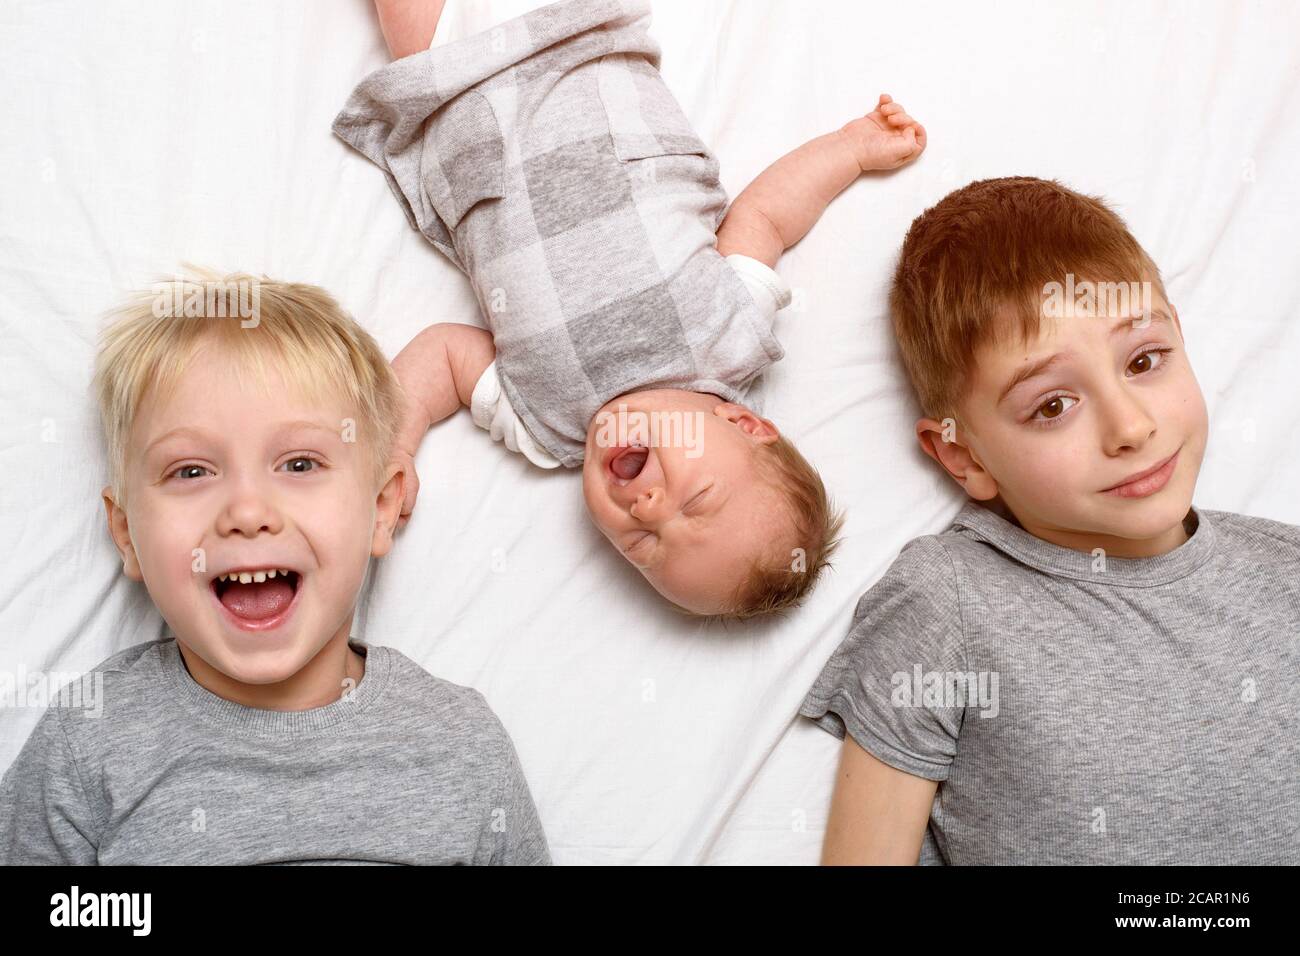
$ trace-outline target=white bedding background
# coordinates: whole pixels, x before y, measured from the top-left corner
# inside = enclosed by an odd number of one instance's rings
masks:
[[[928,127],[930,150],[912,167],[856,182],[778,266],[797,292],[776,328],[788,354],[763,381],[768,412],[818,466],[850,517],[837,564],[808,605],[781,622],[723,628],[688,624],[665,607],[587,522],[576,473],[546,474],[496,446],[463,413],[431,431],[419,454],[420,500],[393,553],[373,566],[353,634],[398,648],[437,675],[481,689],[514,737],[557,863],[815,863],[840,744],[795,714],[804,693],[846,630],[855,602],[913,536],[943,529],[960,504],[959,491],[914,447],[912,398],[891,350],[884,297],[897,250],[910,220],[951,190],[978,178],[1022,174],[1050,177],[1111,200],[1162,269],[1211,413],[1211,438],[1195,502],[1300,524],[1300,251],[1300,7],[1287,3],[804,3],[791,0],[657,0],[651,32],[663,45],[663,75],[719,161],[730,196],[783,152],[870,109],[885,90]],[[123,578],[98,495],[107,474],[88,380],[101,311],[184,260],[324,285],[375,335],[390,358],[426,323],[480,320],[467,281],[408,226],[378,170],[330,134],[330,122],[355,83],[387,57],[369,0],[4,2],[0,6],[0,377],[0,669],[86,671],[115,651],[166,633],[143,587]],[[0,768],[9,766],[39,715],[39,708],[0,708]]]

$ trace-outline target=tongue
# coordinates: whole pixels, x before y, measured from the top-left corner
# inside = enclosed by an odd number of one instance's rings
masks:
[[[630,480],[636,477],[642,469],[648,456],[648,452],[644,449],[633,449],[620,455],[611,465],[612,470],[621,478]]]
[[[237,617],[252,620],[261,620],[271,618],[284,611],[292,601],[294,592],[287,580],[278,577],[262,583],[236,584],[228,585],[221,596],[221,603]]]

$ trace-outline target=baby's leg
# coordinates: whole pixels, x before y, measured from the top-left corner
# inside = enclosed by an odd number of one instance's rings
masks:
[[[382,33],[393,58],[398,59],[428,49],[432,39],[446,0],[375,0]]]

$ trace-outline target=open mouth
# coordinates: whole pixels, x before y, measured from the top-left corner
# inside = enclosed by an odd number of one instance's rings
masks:
[[[217,602],[237,626],[247,630],[264,630],[275,627],[284,620],[295,605],[303,575],[291,569],[264,569],[223,574],[212,580],[209,586]]]
[[[621,483],[625,483],[634,479],[640,474],[648,459],[649,449],[642,446],[626,446],[613,449],[607,460],[607,468],[615,480]]]

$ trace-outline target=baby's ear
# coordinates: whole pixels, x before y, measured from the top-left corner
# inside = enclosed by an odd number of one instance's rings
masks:
[[[736,425],[747,434],[765,444],[775,441],[780,437],[779,430],[771,420],[760,417],[744,406],[733,403],[722,403],[714,407],[713,414]]]

